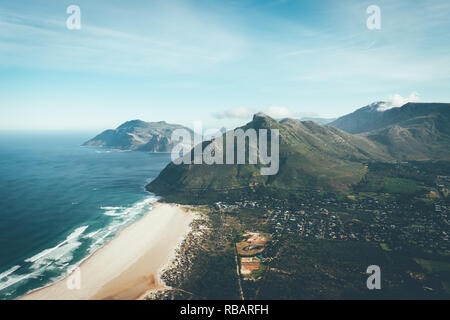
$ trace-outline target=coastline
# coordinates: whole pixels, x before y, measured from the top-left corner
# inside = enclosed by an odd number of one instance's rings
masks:
[[[162,272],[171,265],[176,255],[177,250],[191,230],[190,225],[196,215],[181,205],[161,203],[157,202],[147,214],[121,231],[117,236],[81,263],[76,271],[62,279],[50,285],[31,292],[19,298],[23,300],[100,300],[104,299],[121,300],[128,300],[139,299],[145,296],[148,291],[166,288],[161,276]],[[77,279],[79,286],[67,285]]]

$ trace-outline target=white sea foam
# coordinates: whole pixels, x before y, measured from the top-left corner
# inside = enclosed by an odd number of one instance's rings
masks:
[[[122,209],[125,207],[117,206],[105,206],[103,207],[104,206],[100,207],[100,209],[105,210],[117,210]]]
[[[104,212],[105,215],[110,216],[120,216],[124,214],[123,212],[121,213],[119,213],[115,210],[108,210]]]
[[[34,272],[32,273],[31,273],[23,275],[14,275],[10,274],[9,276],[5,277],[6,279],[6,281],[0,281],[0,291],[12,285],[28,278],[33,278],[37,276],[38,275]]]
[[[25,274],[19,274],[15,275],[14,272],[20,268],[20,266],[15,266],[4,273],[0,274],[0,291],[23,280],[30,278],[36,278],[46,271],[57,269],[64,269],[73,258],[72,252],[82,244],[79,240],[80,237],[89,226],[83,226],[76,229],[66,237],[66,239],[55,246],[54,247],[43,250],[37,254],[29,258],[24,261],[32,264],[29,268],[32,272]]]
[[[90,226],[83,226],[78,228],[67,237],[66,241],[69,241],[77,238]]]
[[[146,213],[159,198],[154,196],[150,196],[142,200],[135,203],[129,207],[111,206],[103,206],[99,208],[105,211],[102,214],[113,217],[112,221],[110,223],[107,227],[100,230],[94,235],[91,237],[95,240],[88,251],[92,252],[102,246],[105,242],[111,235],[116,233],[124,226],[135,220],[138,217]]]
[[[100,230],[99,230],[92,232],[85,235],[83,238],[90,239],[88,238],[93,238],[96,234],[100,232]]]
[[[78,238],[88,227],[89,226],[82,226],[73,231],[66,239],[58,244],[54,247],[47,249],[46,249],[35,255],[30,258],[26,259],[25,262],[31,262],[33,263],[45,257],[47,257],[53,252],[57,251],[60,247],[65,247]]]
[[[4,278],[16,271],[16,270],[20,268],[19,264],[18,266],[17,264],[16,266],[14,266],[6,271],[2,273],[0,273],[0,281]]]
[[[105,210],[104,214],[108,216],[113,216],[117,217],[130,215],[135,216],[141,214],[143,209],[150,209],[150,207],[148,207],[159,199],[155,197],[149,197],[145,199],[134,204],[130,207],[110,206],[103,206],[99,208],[103,210]]]
[[[65,270],[68,268],[76,266],[101,247],[115,234],[127,225],[146,213],[159,198],[151,196],[136,203],[129,207],[111,206],[100,207],[104,212],[105,215],[109,215],[113,217],[107,226],[87,234],[83,235],[86,230],[89,226],[82,226],[76,229],[70,234],[64,240],[53,247],[45,249],[29,258],[25,259],[25,262],[30,263],[29,272],[25,274],[14,274],[22,266],[15,266],[0,274],[0,290],[2,290],[27,279],[39,278],[45,271],[52,271]],[[88,250],[88,255],[81,260],[72,265],[73,256],[73,252],[82,244],[81,239],[92,239],[93,241]],[[52,278],[52,282],[61,279],[65,274]]]

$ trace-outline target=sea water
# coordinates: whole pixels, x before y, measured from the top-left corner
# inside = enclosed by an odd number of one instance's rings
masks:
[[[152,154],[81,147],[82,143],[90,138],[90,133],[0,133],[0,299],[11,299],[19,297],[31,290],[45,286],[67,275],[69,271],[102,246],[123,228],[141,217],[150,210],[157,197],[145,191],[144,187],[151,180],[170,162],[170,154]]]

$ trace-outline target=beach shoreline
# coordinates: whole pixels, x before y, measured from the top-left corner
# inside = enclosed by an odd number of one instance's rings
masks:
[[[130,300],[139,299],[145,296],[148,291],[167,288],[160,276],[173,262],[177,251],[191,230],[191,223],[197,215],[186,207],[175,204],[157,202],[151,210],[139,220],[126,227],[109,242],[81,263],[71,274],[52,284],[33,291],[19,298],[25,300],[101,300],[105,299],[116,300]]]

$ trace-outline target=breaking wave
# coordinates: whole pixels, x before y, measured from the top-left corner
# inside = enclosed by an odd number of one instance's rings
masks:
[[[104,245],[122,229],[142,216],[151,209],[153,204],[159,199],[154,196],[149,196],[144,199],[135,203],[129,207],[115,206],[103,206],[99,208],[103,214],[108,217],[103,225],[99,227],[95,227],[91,225],[85,225],[78,227],[74,230],[62,241],[51,247],[44,249],[30,257],[23,260],[22,264],[13,266],[0,274],[0,298],[14,295],[17,288],[29,285],[28,281],[37,281],[40,285],[36,287],[42,287],[62,278],[67,274],[67,271],[78,265],[92,254],[98,249]],[[39,281],[45,278],[50,280],[45,283]]]

